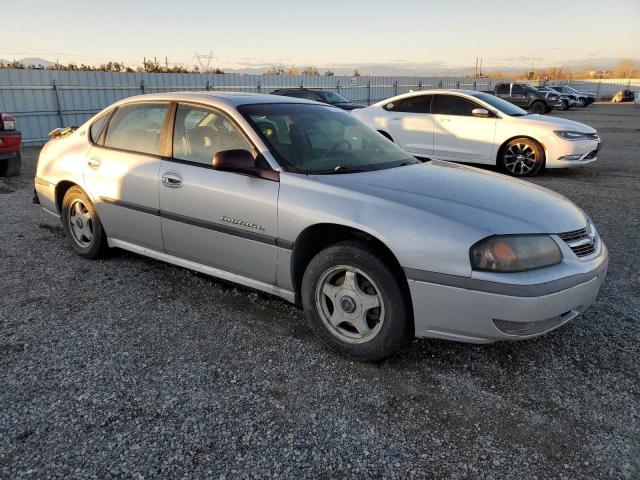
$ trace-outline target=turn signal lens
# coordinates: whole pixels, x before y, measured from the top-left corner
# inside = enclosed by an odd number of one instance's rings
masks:
[[[478,243],[471,248],[470,254],[472,267],[476,270],[499,272],[517,272],[531,270],[556,264],[562,262],[562,255],[559,247],[551,237],[544,235],[529,235],[527,236],[502,236],[490,237]]]

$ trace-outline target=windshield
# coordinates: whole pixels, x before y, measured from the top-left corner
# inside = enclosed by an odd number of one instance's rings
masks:
[[[336,93],[332,92],[325,92],[325,98],[328,103],[333,104],[349,103],[349,100],[348,100],[344,97]]]
[[[367,127],[348,113],[333,107],[317,105],[288,103],[289,104],[257,104],[241,106],[237,108],[263,139],[282,166],[288,171],[299,173],[314,174],[348,173],[383,169],[418,163],[416,159],[408,154],[374,130]]]
[[[507,101],[493,95],[481,92],[474,92],[472,95],[490,105],[500,111],[500,112],[510,116],[522,116],[527,115],[527,112],[519,107],[516,106]]]

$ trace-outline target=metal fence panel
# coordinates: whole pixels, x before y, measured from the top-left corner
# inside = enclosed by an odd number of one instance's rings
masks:
[[[416,76],[271,76],[236,74],[182,74],[128,73],[0,69],[0,111],[16,115],[25,144],[37,144],[46,141],[48,132],[57,127],[68,125],[80,125],[102,109],[120,99],[145,93],[197,90],[228,91],[238,91],[254,93],[269,93],[275,89],[302,87],[330,89],[352,101],[369,104],[400,94],[415,90],[450,88],[461,88],[481,90],[491,90],[496,83],[504,80],[441,76],[420,77]],[[569,85],[579,90],[595,93],[600,98],[611,98],[619,89],[626,88],[640,91],[640,79],[607,80],[569,81]]]

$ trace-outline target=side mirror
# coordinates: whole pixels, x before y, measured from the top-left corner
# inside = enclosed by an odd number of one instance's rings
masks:
[[[271,168],[263,168],[257,165],[256,157],[250,151],[242,149],[233,149],[231,150],[219,151],[214,156],[212,160],[212,165],[215,170],[224,171],[262,178],[270,180],[279,181],[279,173]]]
[[[471,111],[472,115],[476,117],[481,117],[485,118],[490,116],[490,112],[487,110],[483,108],[476,108]]]

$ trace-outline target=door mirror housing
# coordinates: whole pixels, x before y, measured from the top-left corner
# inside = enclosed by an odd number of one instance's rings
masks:
[[[275,181],[279,181],[279,172],[271,169],[258,166],[258,160],[251,151],[243,149],[231,149],[217,152],[213,157],[212,164],[215,170],[231,172]]]
[[[490,113],[487,109],[481,108],[475,108],[471,112],[473,116],[477,117],[481,117],[485,118],[490,117]]]

